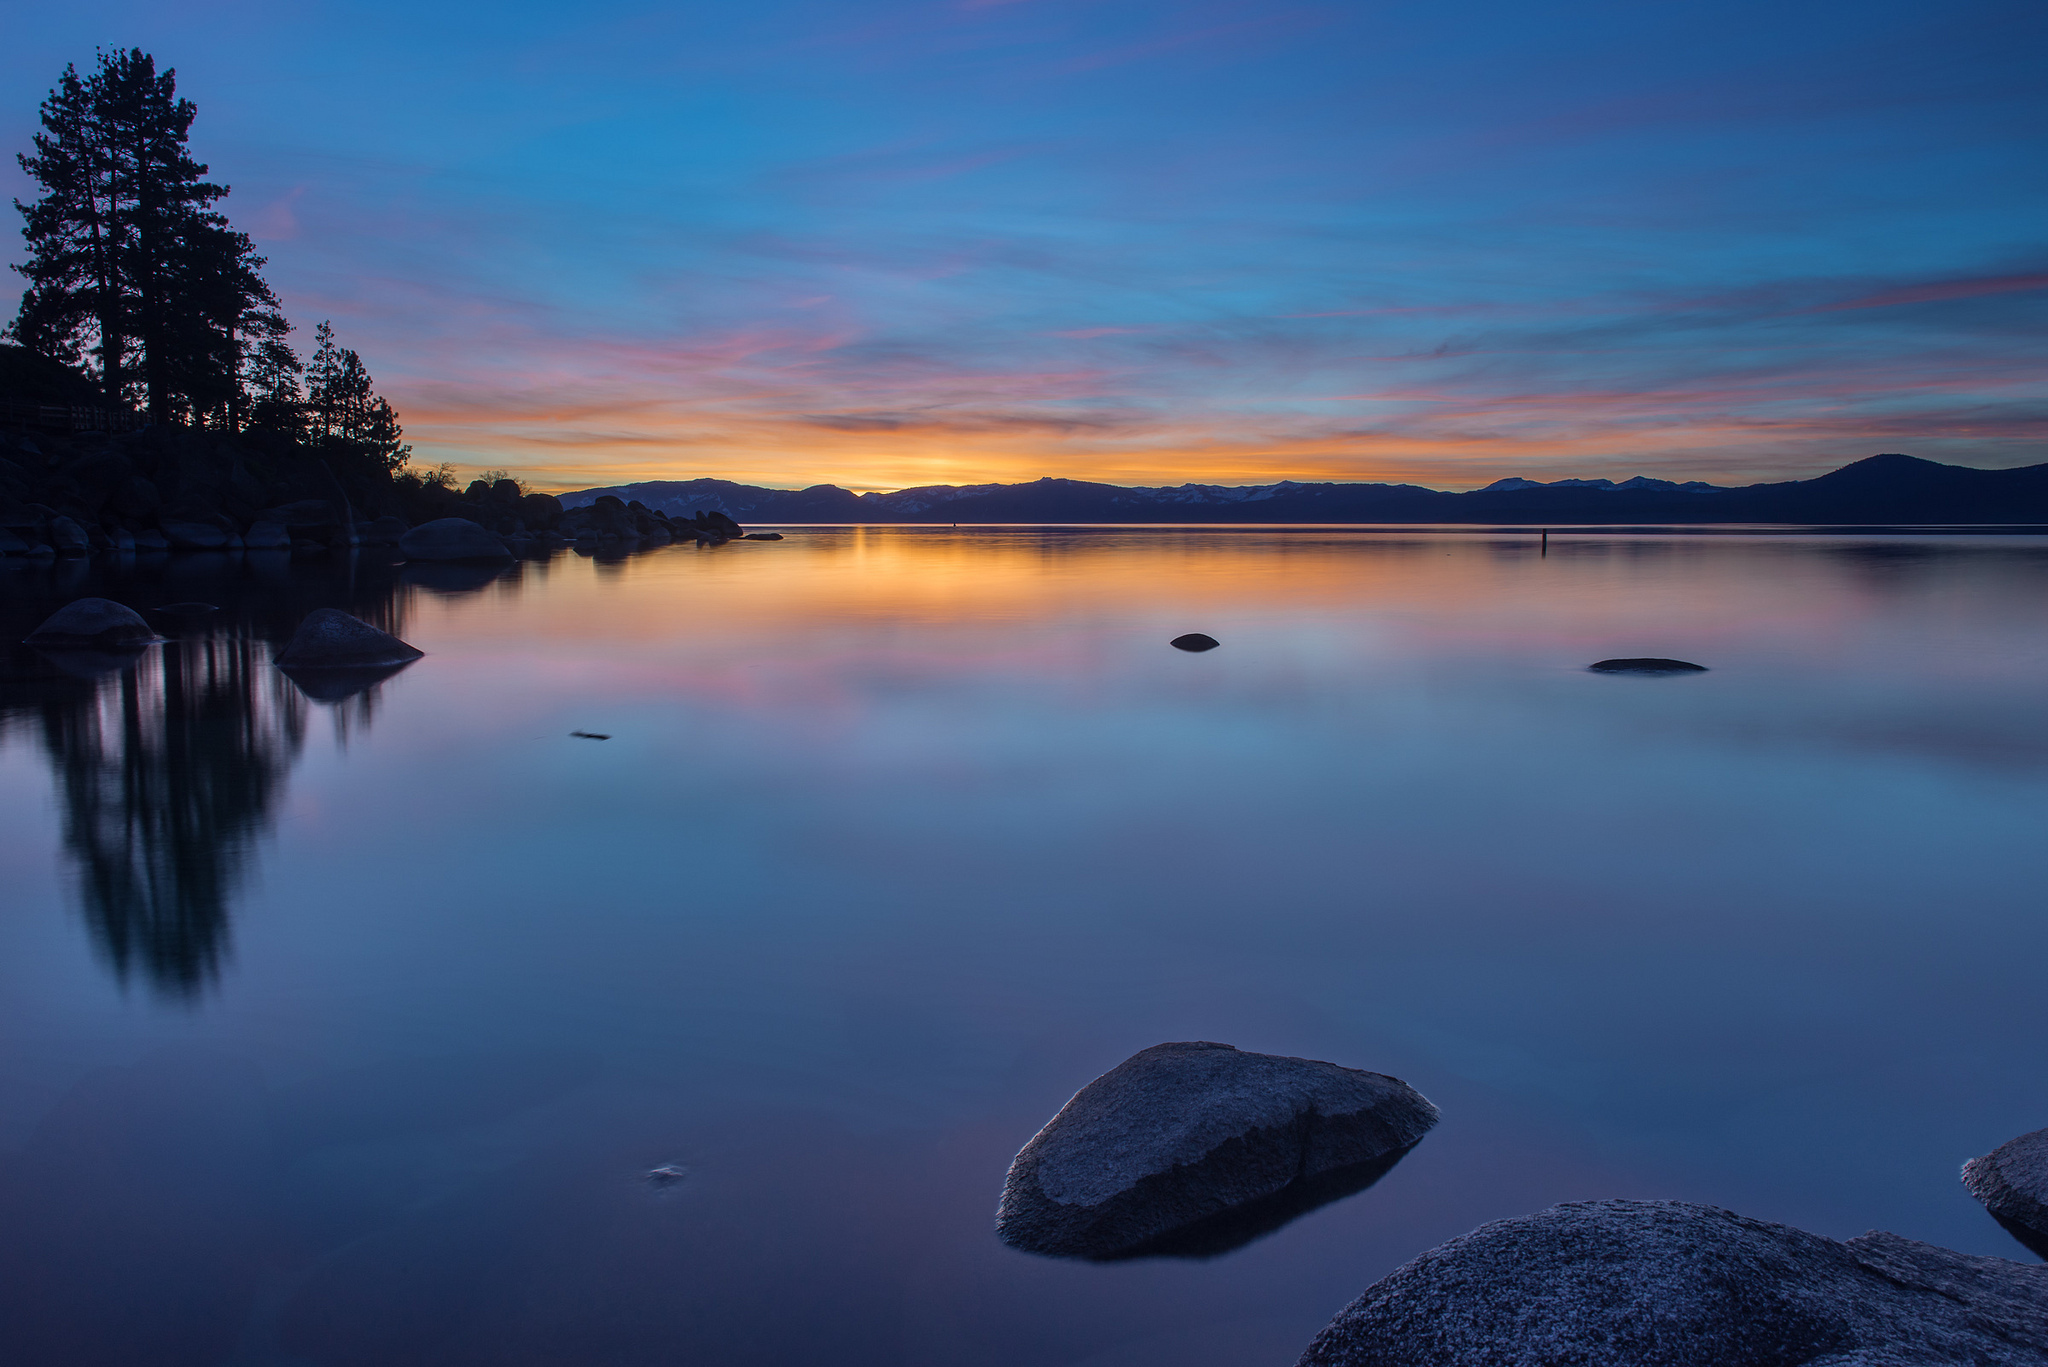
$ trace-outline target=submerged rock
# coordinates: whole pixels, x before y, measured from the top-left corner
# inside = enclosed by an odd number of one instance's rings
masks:
[[[378,669],[410,663],[424,653],[399,639],[338,609],[322,608],[308,614],[276,661],[279,666],[297,670],[338,669]]]
[[[1844,1242],[1698,1204],[1617,1200],[1563,1205],[1526,1217],[1490,1224],[1430,1251],[1375,1284],[1336,1317],[1308,1348],[1297,1367],[1431,1367],[1486,1363],[1565,1367],[1904,1367],[1921,1364],[2038,1364],[2048,1362],[2048,1267],[1958,1253],[1878,1231]]]
[[[288,549],[292,540],[289,530],[283,524],[272,521],[259,521],[252,524],[242,539],[247,549]]]
[[[1175,638],[1169,643],[1175,648],[1190,652],[1202,652],[1216,648],[1221,644],[1214,637],[1201,633],[1189,633]]]
[[[83,598],[66,605],[51,616],[27,638],[25,643],[42,648],[99,648],[141,646],[158,639],[156,633],[140,615],[123,605],[103,598]]]
[[[997,1235],[1013,1247],[1049,1255],[1101,1259],[1162,1254],[1204,1257],[1241,1244],[1324,1202],[1371,1185],[1436,1123],[1437,1108],[1397,1078],[1312,1060],[1244,1052],[1224,1043],[1165,1043],[1142,1051],[1082,1089],[1020,1152],[1010,1167],[997,1218]]]
[[[399,539],[399,548],[409,559],[429,561],[505,561],[513,558],[501,538],[467,518],[449,517],[426,522],[404,533]]]
[[[768,541],[778,541],[784,539],[783,534],[772,532],[751,532],[746,534],[740,539],[746,539]]]
[[[1705,672],[1707,667],[1684,661],[1651,657],[1638,658],[1621,658],[1599,661],[1588,667],[1591,672],[1644,674],[1651,675]]]
[[[208,523],[192,521],[166,520],[161,523],[161,531],[171,548],[186,550],[211,550],[228,548],[231,534],[221,527]]]
[[[1968,1161],[1962,1168],[1963,1184],[2007,1231],[2037,1256],[2048,1260],[2048,1128],[2018,1137],[1985,1156]]]

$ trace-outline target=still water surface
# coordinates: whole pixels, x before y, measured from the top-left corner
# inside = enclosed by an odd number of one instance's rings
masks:
[[[0,1350],[7,1363],[331,1367],[407,1364],[886,1364],[890,1367],[1282,1367],[1365,1285],[1443,1238],[1562,1200],[1624,1196],[1699,1199],[1844,1238],[1876,1226],[1972,1252],[2025,1256],[1960,1189],[1957,1164],[2048,1120],[2048,542],[1972,537],[1552,536],[1294,529],[792,529],[786,542],[524,563],[489,583],[361,561],[323,566],[193,556],[147,565],[0,569],[7,642],[77,595],[223,604],[126,671],[82,678],[10,643],[0,706]],[[1188,1038],[1398,1074],[1443,1108],[1442,1124],[1379,1185],[1221,1259],[1085,1265],[1010,1252],[990,1232],[1007,1160],[1077,1087],[1142,1046]],[[391,627],[429,655],[374,689],[334,703],[309,699],[267,662],[305,610],[330,603]],[[1683,679],[1595,676],[1588,661],[1669,654],[1713,667]],[[1165,646],[1188,630],[1225,642],[1202,656]]]

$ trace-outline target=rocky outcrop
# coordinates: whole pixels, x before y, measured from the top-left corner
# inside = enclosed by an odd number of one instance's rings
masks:
[[[451,518],[433,520],[413,528],[398,539],[399,549],[408,559],[426,561],[505,561],[513,558],[502,539],[476,523],[463,518]]]
[[[1203,633],[1189,633],[1172,639],[1169,644],[1179,650],[1190,652],[1203,652],[1217,648],[1221,644],[1215,638]]]
[[[1597,662],[1587,668],[1593,672],[1647,675],[1666,675],[1699,672],[1706,672],[1706,667],[1685,661],[1651,657],[1610,659]]]
[[[1166,1043],[1142,1051],[1082,1089],[1019,1153],[1010,1168],[997,1217],[998,1236],[1014,1247],[1050,1255],[1099,1259],[1175,1253],[1202,1256],[1239,1245],[1325,1200],[1368,1186],[1413,1146],[1438,1119],[1434,1105],[1396,1078],[1318,1061],[1245,1052],[1224,1043]]]
[[[1374,1285],[1334,1319],[1300,1359],[1299,1367],[1437,1367],[1493,1363],[1533,1367],[1913,1367],[1919,1364],[2041,1364],[2048,1361],[2048,1268],[1954,1252],[1882,1232],[1842,1242],[1707,1206],[1676,1202],[1604,1201],[1559,1206],[1530,1216],[1491,1224],[1431,1250]]]
[[[275,663],[290,670],[386,669],[422,658],[423,652],[348,613],[325,607],[307,615]]]
[[[2018,1137],[1985,1156],[1968,1161],[1962,1168],[1962,1182],[2000,1224],[2039,1258],[2048,1259],[2048,1128]]]
[[[158,639],[156,633],[140,615],[123,605],[107,599],[93,597],[76,600],[55,612],[25,640],[27,644],[44,648],[70,648],[103,649],[141,646]]]

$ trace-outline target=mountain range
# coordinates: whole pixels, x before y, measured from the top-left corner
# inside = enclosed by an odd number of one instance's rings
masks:
[[[1738,486],[1650,479],[1534,481],[1509,477],[1477,490],[1452,493],[1406,484],[1296,482],[1248,486],[1125,487],[1054,478],[1016,484],[944,485],[860,494],[829,484],[798,490],[773,489],[714,479],[644,482],[561,494],[562,505],[574,509],[607,494],[677,517],[715,510],[746,523],[1483,523],[1565,525],[1744,523],[1867,525],[2048,523],[2048,463],[1998,471],[1946,465],[1900,454],[1880,454],[1812,479]]]

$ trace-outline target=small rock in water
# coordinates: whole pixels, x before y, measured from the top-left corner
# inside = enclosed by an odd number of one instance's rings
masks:
[[[644,1180],[658,1189],[667,1188],[685,1180],[689,1174],[688,1169],[682,1166],[670,1164],[656,1167],[644,1174]]]
[[[1985,1156],[1968,1161],[1962,1168],[1963,1184],[2007,1231],[2037,1256],[2048,1260],[2048,1128],[2014,1139]]]
[[[101,648],[145,645],[158,639],[155,632],[140,615],[123,605],[103,598],[82,598],[67,605],[53,614],[26,639],[27,644],[48,648]]]
[[[1205,1257],[1240,1245],[1331,1199],[1376,1181],[1436,1123],[1436,1107],[1397,1078],[1318,1061],[1245,1052],[1225,1044],[1183,1041],[1143,1050],[1085,1087],[1019,1152],[1009,1171],[996,1221],[1000,1239],[1027,1252],[1097,1260],[1158,1254]]]
[[[1217,648],[1220,643],[1214,637],[1201,633],[1188,633],[1175,638],[1169,643],[1175,648],[1190,652],[1202,652]]]
[[[592,733],[580,730],[570,732],[571,737],[598,740],[607,740],[611,738],[609,733]]]
[[[1428,1251],[1367,1289],[1313,1341],[1296,1367],[1440,1367],[1444,1364],[1515,1364],[1530,1367],[1888,1367],[2048,1363],[2048,1267],[1968,1255],[1877,1231],[1844,1242],[1689,1202],[1612,1200],[1562,1205],[1525,1217],[1492,1223]]]
[[[1643,658],[1623,658],[1604,660],[1589,666],[1591,672],[1641,674],[1655,675],[1706,672],[1706,667],[1693,663],[1671,659],[1647,657]]]
[[[770,532],[745,533],[741,539],[746,539],[768,541],[778,541],[784,539],[783,534]]]
[[[330,607],[310,612],[275,662],[281,667],[304,670],[323,669],[364,669],[400,665],[421,658],[424,652],[347,613]]]

